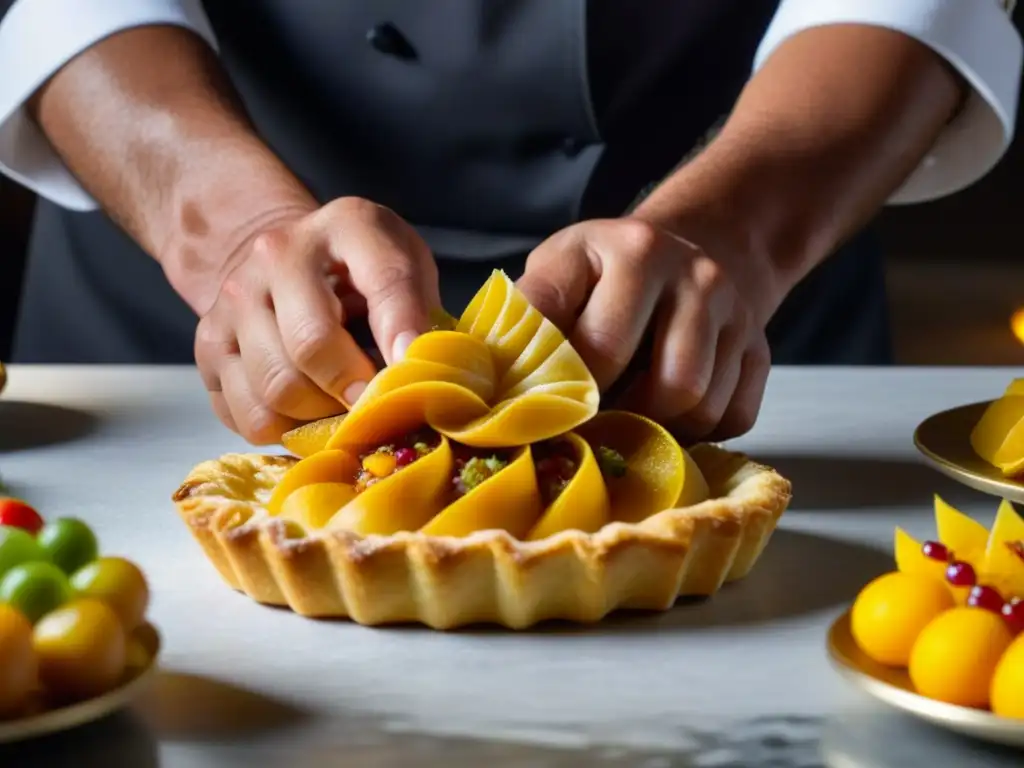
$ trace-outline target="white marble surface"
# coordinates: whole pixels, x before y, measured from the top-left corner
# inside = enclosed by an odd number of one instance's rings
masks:
[[[897,523],[920,535],[931,534],[931,495],[937,491],[989,523],[996,502],[951,484],[918,461],[910,439],[915,425],[934,411],[998,395],[1014,372],[1009,369],[777,369],[771,377],[764,411],[755,431],[734,444],[792,477],[795,497],[781,528],[752,577],[703,604],[681,605],[663,616],[619,618],[589,630],[560,627],[519,634],[496,631],[438,633],[420,629],[369,629],[345,622],[316,622],[254,604],[224,587],[174,512],[168,496],[195,462],[246,446],[215,422],[195,370],[171,368],[71,368],[14,366],[0,404],[0,472],[14,493],[32,500],[46,516],[79,515],[96,527],[105,551],[126,554],[147,569],[154,591],[152,617],[164,634],[163,676],[137,710],[72,734],[0,751],[0,765],[202,766],[583,765],[672,766],[819,766],[1011,765],[1016,759],[912,724],[855,698],[829,667],[823,649],[825,629],[869,578],[891,567],[891,532]]]

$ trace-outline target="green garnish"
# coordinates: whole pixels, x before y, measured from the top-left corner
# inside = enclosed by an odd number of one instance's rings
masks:
[[[460,472],[460,480],[463,487],[468,491],[476,487],[494,475],[506,466],[508,462],[496,456],[491,456],[486,458],[476,457],[469,459]]]
[[[422,457],[431,452],[431,447],[427,443],[423,442],[417,442],[413,445],[413,449],[416,453],[418,457]]]
[[[622,454],[615,450],[606,446],[600,446],[597,453],[597,457],[600,469],[604,475],[616,478],[623,477],[628,470],[628,466]]]

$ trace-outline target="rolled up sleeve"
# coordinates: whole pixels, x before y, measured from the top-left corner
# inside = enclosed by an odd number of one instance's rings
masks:
[[[216,40],[200,0],[108,0],[84,2],[80,0],[16,0],[0,21],[0,131],[0,171],[46,198],[68,209],[84,211],[96,208],[96,203],[71,174],[35,123],[28,118],[25,105],[34,92],[72,58],[113,34],[131,28],[153,25],[175,25],[193,30],[216,49]]]
[[[964,107],[947,127],[924,160],[890,199],[889,204],[914,203],[949,195],[964,188],[986,175],[1001,159],[1013,139],[1024,55],[1021,38],[1010,18],[1016,0],[782,0],[755,56],[755,71],[787,39],[804,30],[825,25],[845,23],[865,24],[898,30],[932,48],[960,73],[971,89]]]

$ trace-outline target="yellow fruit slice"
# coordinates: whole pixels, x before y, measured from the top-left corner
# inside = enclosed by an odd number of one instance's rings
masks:
[[[307,423],[285,433],[281,439],[282,445],[291,453],[301,458],[305,458],[325,448],[329,440],[348,414],[343,413],[337,415]]]
[[[461,426],[454,419],[436,418],[431,422],[438,431],[456,441],[472,447],[489,448],[525,445],[549,439],[565,433],[588,419],[592,414],[592,406],[564,397],[539,393],[532,393],[501,403],[487,415],[470,421]]]
[[[328,521],[356,496],[356,490],[351,484],[336,482],[315,482],[296,489],[285,498],[279,513],[280,517],[299,523],[305,529],[319,529],[324,527]]]
[[[914,686],[921,695],[947,703],[966,707],[985,708],[989,706],[991,688],[994,672],[1012,640],[1011,632],[1002,617],[984,609],[969,607],[957,607],[939,615],[921,632],[911,652],[909,663],[909,673]]]
[[[10,605],[0,604],[0,717],[15,714],[25,702],[37,684],[38,661],[33,649],[32,634],[32,626],[28,619]]]
[[[1024,395],[1005,395],[990,404],[971,433],[970,440],[972,447],[979,457],[1000,469],[1004,475],[1012,476],[1024,471]]]
[[[353,483],[360,466],[357,457],[348,451],[340,450],[322,450],[300,461],[288,470],[275,488],[266,505],[268,511],[274,515],[279,514],[286,499],[299,488],[316,483]]]
[[[894,552],[896,564],[899,571],[905,573],[929,576],[936,579],[945,585],[945,575],[947,564],[924,555],[923,544],[912,537],[898,526],[895,530]]]
[[[570,433],[564,436],[574,449],[577,465],[576,473],[559,495],[547,508],[540,519],[527,536],[527,540],[540,540],[565,530],[578,530],[589,533],[599,530],[611,519],[611,500],[597,460],[589,444],[577,434]]]
[[[990,706],[994,714],[1011,719],[1024,720],[1024,635],[1020,635],[1003,655],[993,675],[990,691]]]
[[[614,519],[632,523],[639,522],[656,513],[675,506],[689,506],[705,500],[709,493],[707,484],[698,467],[667,430],[645,417],[624,411],[604,411],[575,430],[587,441],[595,453],[599,453],[602,446],[616,450],[624,459],[628,471],[621,477],[605,477]]]
[[[1004,393],[1004,396],[1024,396],[1024,378],[1014,378],[1007,387]]]
[[[917,639],[926,626],[938,616],[954,607],[953,595],[944,585],[927,575],[906,573],[895,571],[878,577],[861,590],[851,610],[851,632],[859,648],[874,661],[887,666],[900,667],[906,666]]]
[[[1024,521],[1007,499],[1000,504],[992,529],[981,569],[985,579],[990,585],[996,587],[1004,597],[1024,597]]]
[[[331,529],[346,529],[362,535],[372,534],[388,535],[401,531],[414,531],[419,529],[445,507],[450,492],[453,461],[449,442],[443,437],[436,448],[390,476],[375,483],[359,494],[328,521],[325,527]]]
[[[952,556],[957,560],[968,562],[977,567],[988,545],[989,532],[982,524],[951,506],[936,494],[934,498],[934,507],[939,540],[952,552]]]
[[[425,535],[462,537],[477,531],[498,529],[507,531],[516,538],[522,538],[538,518],[542,509],[542,504],[529,447],[520,449],[507,466],[500,470],[444,509],[421,529]]]

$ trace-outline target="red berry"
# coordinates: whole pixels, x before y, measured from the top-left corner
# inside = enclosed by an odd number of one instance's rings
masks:
[[[947,547],[943,543],[932,541],[926,541],[922,547],[922,551],[925,556],[936,561],[947,562],[950,560],[950,553]]]
[[[1003,598],[998,591],[988,586],[977,585],[972,588],[967,600],[967,605],[972,607],[981,608],[1001,615],[1005,602]]]
[[[406,447],[397,449],[394,455],[396,463],[396,465],[400,467],[410,465],[417,457],[417,453],[414,449]]]
[[[1015,598],[1003,605],[1001,613],[1014,633],[1024,633],[1024,600],[1019,598]]]
[[[37,534],[44,524],[42,517],[30,506],[24,502],[13,498],[0,498],[0,525],[20,528],[33,535]]]
[[[954,561],[948,567],[946,571],[946,578],[949,583],[957,587],[967,587],[974,586],[977,580],[975,570],[969,563],[961,561]]]

